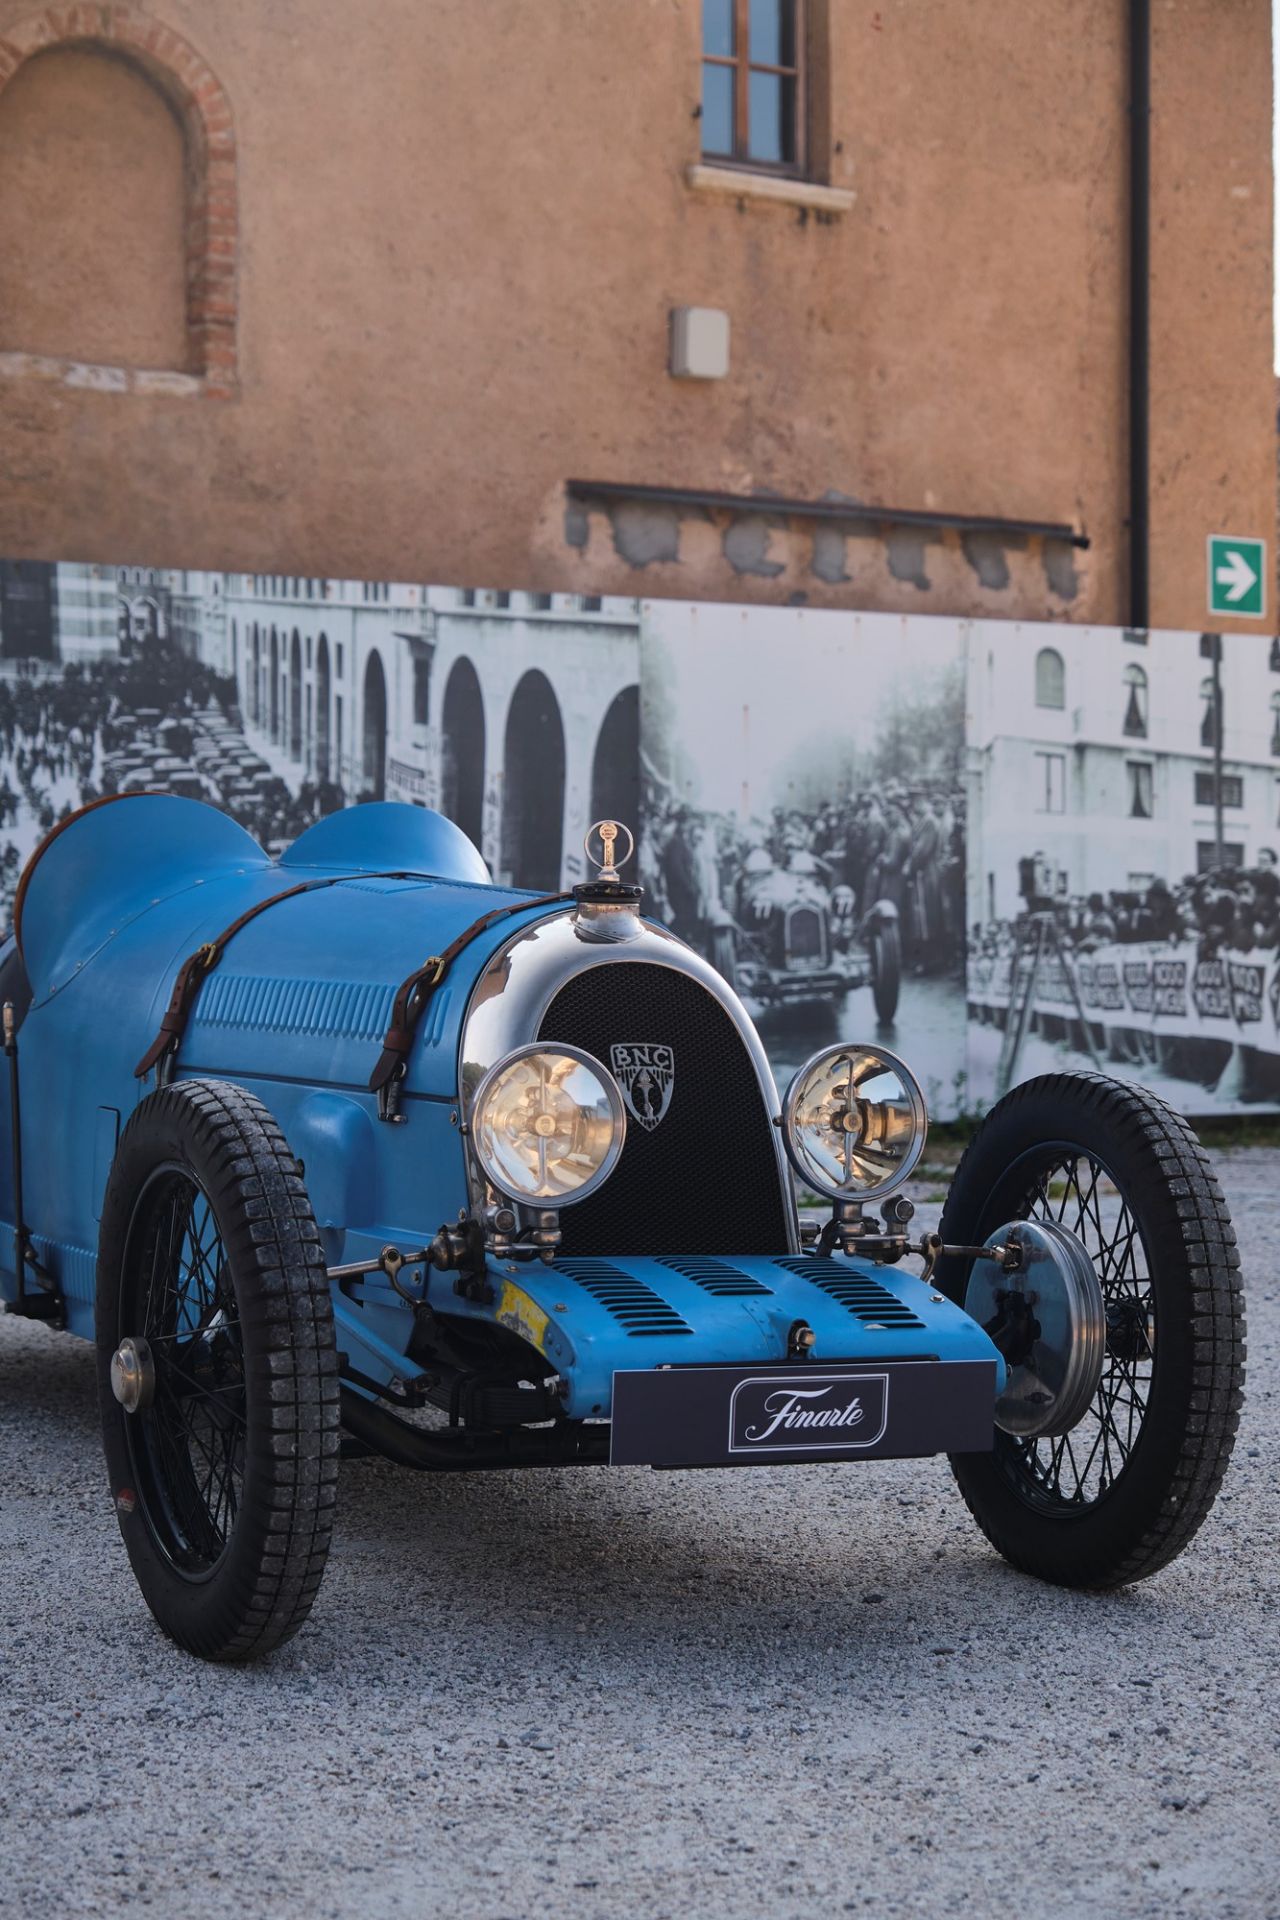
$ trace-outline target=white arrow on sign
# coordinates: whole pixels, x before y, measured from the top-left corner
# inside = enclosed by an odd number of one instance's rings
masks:
[[[1226,599],[1230,602],[1238,602],[1251,590],[1258,580],[1258,575],[1238,550],[1230,550],[1226,564],[1217,566],[1215,573],[1216,584],[1227,587]]]

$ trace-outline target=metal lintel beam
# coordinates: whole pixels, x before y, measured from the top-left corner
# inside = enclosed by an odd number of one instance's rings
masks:
[[[944,530],[1002,535],[1021,535],[1061,541],[1075,548],[1088,549],[1090,538],[1066,523],[914,509],[896,509],[829,499],[807,500],[770,495],[742,495],[718,490],[570,479],[565,484],[568,496],[582,502],[621,502],[767,515],[837,523]]]

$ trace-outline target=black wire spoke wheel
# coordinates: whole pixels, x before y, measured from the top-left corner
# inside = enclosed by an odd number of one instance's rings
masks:
[[[1050,1222],[1074,1236],[1087,1255],[1102,1293],[1106,1343],[1094,1395],[1069,1431],[1033,1438],[997,1430],[993,1452],[952,1457],[958,1484],[979,1525],[1002,1554],[1022,1570],[1065,1585],[1106,1589],[1154,1574],[1183,1550],[1211,1509],[1235,1443],[1244,1378],[1244,1311],[1234,1230],[1210,1160],[1185,1121],[1145,1089],[1092,1074],[1042,1075],[1016,1088],[991,1111],[966,1151],[951,1186],[940,1229],[944,1241],[974,1245],[1018,1221]],[[938,1282],[953,1299],[964,1303],[970,1264],[953,1258],[939,1263]]]
[[[1083,1244],[1101,1286],[1107,1325],[1106,1349],[1097,1390],[1082,1420],[1067,1433],[1038,1439],[1002,1436],[995,1456],[1014,1488],[1041,1512],[1078,1512],[1103,1497],[1122,1473],[1139,1439],[1150,1403],[1157,1335],[1155,1299],[1144,1245],[1135,1216],[1099,1156],[1063,1143],[1032,1148],[1010,1176],[1034,1181],[1009,1218],[1052,1222],[1068,1229]]]
[[[104,1200],[99,1246],[97,1312],[100,1400],[111,1485],[124,1541],[142,1592],[158,1622],[179,1644],[209,1659],[242,1660],[269,1652],[303,1624],[320,1583],[331,1537],[338,1459],[339,1388],[332,1305],[321,1241],[294,1155],[267,1109],[237,1086],[189,1080],[158,1091],[142,1101],[123,1134]]]
[[[209,1572],[220,1560],[243,1497],[247,1422],[244,1359],[238,1307],[221,1234],[208,1199],[190,1171],[162,1166],[143,1189],[133,1223],[131,1256],[122,1276],[121,1322],[140,1330],[148,1346],[154,1377],[152,1401],[126,1428],[136,1488],[142,1488],[157,1542],[175,1568],[195,1578]]]

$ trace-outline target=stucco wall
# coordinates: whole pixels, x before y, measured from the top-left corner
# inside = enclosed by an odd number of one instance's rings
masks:
[[[234,292],[235,378],[112,385],[4,355],[66,349],[0,333],[0,553],[399,578],[1120,622],[1126,617],[1126,91],[1122,0],[1027,0],[1015,10],[991,0],[831,0],[830,182],[858,193],[840,216],[696,194],[684,174],[699,153],[697,0],[383,1],[355,11],[338,0],[155,0],[145,16],[179,33],[222,86],[233,126],[196,70],[191,97],[215,102],[188,141],[234,144],[235,186],[218,185],[213,228],[227,280],[207,308],[219,326]],[[1271,351],[1270,8],[1266,0],[1178,0],[1155,10],[1153,624],[1196,626],[1204,619],[1204,535],[1217,530],[1273,535],[1275,514]],[[873,529],[855,538],[792,521],[565,508],[567,477],[728,489],[1067,522],[1090,535],[1090,552]],[[722,383],[676,382],[666,372],[668,310],[683,303],[723,307],[732,320],[732,371]],[[0,82],[6,42],[32,14],[25,0],[0,0]],[[52,10],[74,37],[104,11],[85,6]],[[0,279],[25,270],[0,237]]]
[[[1271,233],[1273,185],[1270,150],[1272,83],[1266,0],[1168,0],[1154,9],[1152,152],[1154,199],[1152,227],[1152,624],[1193,628],[1206,623],[1206,536],[1215,532],[1258,535],[1275,541],[1275,415],[1271,349],[1274,297]],[[1280,630],[1268,583],[1268,626]],[[1258,623],[1215,620],[1210,625],[1257,629]]]

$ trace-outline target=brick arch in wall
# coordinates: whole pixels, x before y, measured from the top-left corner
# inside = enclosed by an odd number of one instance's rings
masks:
[[[23,18],[0,33],[0,109],[5,86],[27,61],[43,53],[64,49],[96,50],[127,60],[168,100],[182,127],[185,152],[185,315],[189,371],[96,367],[0,349],[0,374],[63,378],[71,384],[118,390],[198,390],[215,397],[228,397],[236,391],[238,213],[234,124],[227,94],[205,60],[182,36],[135,5],[110,0],[106,3],[46,7]]]

